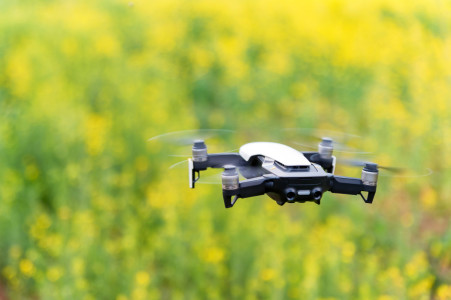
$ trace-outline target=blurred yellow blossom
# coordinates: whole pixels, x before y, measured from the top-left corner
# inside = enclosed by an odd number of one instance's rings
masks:
[[[438,287],[436,295],[437,296],[437,300],[450,300],[451,298],[451,285],[445,285],[443,284]]]
[[[115,37],[111,35],[107,34],[103,34],[95,40],[95,42],[94,46],[97,52],[108,57],[113,57],[118,55],[119,51],[119,44]]]
[[[432,286],[434,282],[434,278],[431,276],[428,277],[421,280],[412,287],[410,288],[408,292],[409,298],[414,299],[429,299]]]
[[[274,269],[270,268],[266,268],[261,271],[261,279],[265,281],[269,281],[273,280],[276,276],[276,271]]]
[[[433,188],[429,186],[425,186],[421,192],[420,197],[423,207],[427,208],[431,208],[435,206],[437,201],[437,193],[434,188]]]
[[[224,259],[225,253],[223,249],[216,247],[207,247],[203,252],[202,259],[207,262],[215,264],[220,262]]]
[[[10,266],[7,266],[3,268],[2,273],[8,280],[11,280],[15,278],[16,277],[16,273],[14,269]]]
[[[20,51],[16,51],[11,55],[7,61],[6,72],[10,79],[11,79],[13,91],[17,96],[24,96],[29,90],[32,78],[32,66],[29,60],[29,56],[23,51],[27,48],[25,47]]]
[[[135,288],[132,293],[132,299],[135,300],[143,300],[147,299],[147,292],[144,288],[138,287],[139,288]]]
[[[22,259],[19,264],[20,271],[25,275],[29,277],[31,277],[35,272],[35,267],[33,263],[30,260],[26,259]]]
[[[105,145],[106,139],[106,135],[109,129],[110,124],[108,120],[103,116],[97,115],[92,114],[87,118],[85,126],[86,136],[86,141],[88,153],[92,155],[96,155],[103,151]]]
[[[149,284],[150,280],[150,276],[147,272],[143,271],[140,271],[136,273],[135,278],[136,283],[140,286],[146,286]]]
[[[52,266],[54,267],[51,267],[47,270],[46,275],[49,281],[54,282],[58,280],[62,277],[63,273],[63,271],[60,267],[56,266]]]
[[[415,278],[422,274],[427,269],[428,265],[428,263],[426,253],[422,252],[418,252],[420,253],[415,254],[411,261],[409,261],[406,265],[405,269],[405,273],[408,277]]]
[[[396,300],[396,298],[392,296],[388,295],[382,295],[378,297],[377,300]]]
[[[89,286],[89,285],[86,279],[82,278],[78,278],[75,283],[76,288],[80,290],[87,290]]]
[[[77,257],[73,259],[72,264],[72,271],[74,275],[81,276],[83,275],[85,268],[85,262],[82,258],[78,257]]]
[[[353,259],[355,252],[355,245],[351,242],[347,242],[343,244],[342,249],[343,261],[348,263]]]

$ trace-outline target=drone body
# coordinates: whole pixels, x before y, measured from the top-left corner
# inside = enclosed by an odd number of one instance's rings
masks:
[[[226,153],[208,154],[206,144],[201,140],[195,141],[192,150],[193,155],[189,162],[189,180],[191,189],[195,187],[195,182],[200,178],[200,172],[209,168],[223,168],[222,179],[222,184],[224,203],[226,208],[232,207],[238,198],[246,198],[266,194],[280,205],[296,202],[303,203],[309,201],[319,204],[324,192],[339,193],[353,195],[360,195],[366,203],[372,203],[376,191],[378,173],[377,164],[367,163],[362,170],[362,178],[343,177],[334,175],[336,159],[333,155],[333,144],[331,139],[324,138],[318,146],[318,152],[300,152],[288,146],[282,144],[266,142],[256,142],[243,145],[238,153]],[[238,172],[246,179],[240,182]],[[363,196],[362,192],[368,192],[367,198]]]

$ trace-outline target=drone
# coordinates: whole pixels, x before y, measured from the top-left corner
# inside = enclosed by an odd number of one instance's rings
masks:
[[[189,175],[189,188],[195,188],[195,184],[200,178],[200,172],[212,168],[224,168],[221,176],[223,197],[225,208],[232,208],[239,198],[247,198],[266,194],[280,205],[287,203],[298,203],[313,202],[319,205],[322,197],[325,192],[353,195],[360,195],[365,203],[372,203],[376,193],[378,176],[378,164],[367,162],[362,165],[361,178],[346,177],[334,175],[336,161],[336,157],[332,155],[334,148],[332,138],[323,138],[318,145],[318,151],[302,152],[283,144],[271,142],[254,142],[245,144],[239,149],[239,153],[208,153],[204,140],[195,140],[192,147],[192,157],[188,159]],[[244,178],[241,182],[239,173]]]

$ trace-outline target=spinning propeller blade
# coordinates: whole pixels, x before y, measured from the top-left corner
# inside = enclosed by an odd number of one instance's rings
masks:
[[[332,140],[333,151],[336,152],[356,154],[365,154],[369,153],[358,148],[354,145],[360,144],[361,137],[357,135],[338,131],[326,130],[322,130],[310,128],[287,128],[282,130],[282,135],[288,140],[295,145],[304,148],[314,150],[318,150],[318,145],[324,138]]]
[[[225,152],[221,149],[230,148],[226,142],[231,140],[235,131],[226,129],[194,129],[192,130],[187,130],[177,131],[161,134],[148,139],[148,141],[152,147],[160,148],[162,152],[165,152],[167,156],[174,157],[184,157],[188,158],[192,156],[191,151],[191,147],[196,140],[208,140],[208,148],[213,152]],[[232,152],[235,150],[230,150],[227,152]]]
[[[377,165],[378,170],[383,170],[385,174],[380,174],[380,176],[399,177],[423,177],[431,175],[434,172],[429,168],[422,170],[418,171],[403,167],[393,166],[389,166]],[[363,167],[370,162],[362,160],[350,159],[337,159],[337,162],[340,164],[353,167]]]
[[[190,147],[194,142],[196,140],[206,140],[212,138],[216,136],[225,135],[234,133],[234,130],[222,129],[195,129],[189,130],[176,131],[158,135],[148,139],[148,142],[157,142],[178,145],[185,146],[189,145]]]

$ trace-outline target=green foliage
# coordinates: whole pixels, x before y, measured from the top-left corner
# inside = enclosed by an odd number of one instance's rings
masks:
[[[52,299],[413,299],[451,299],[451,232],[449,227],[451,163],[451,59],[450,4],[419,0],[400,4],[384,0],[358,1],[207,1],[49,1],[0,3],[0,236],[0,288],[6,289],[11,299],[33,298]],[[236,135],[223,147],[237,148],[241,143],[259,139],[282,139],[280,128],[301,127],[348,131],[362,135],[364,148],[378,154],[375,159],[382,164],[401,164],[420,170],[431,167],[435,175],[422,178],[381,178],[374,205],[365,205],[357,197],[326,195],[321,206],[306,204],[278,206],[266,196],[242,200],[232,209],[224,210],[219,186],[202,186],[190,191],[185,181],[186,171],[168,173],[167,149],[157,143],[146,143],[150,137],[169,131],[208,127],[236,129]]]

